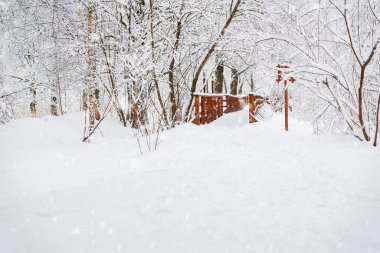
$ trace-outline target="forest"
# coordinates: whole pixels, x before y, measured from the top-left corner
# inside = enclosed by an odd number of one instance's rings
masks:
[[[190,120],[193,115],[194,93],[202,90],[205,83],[215,83],[215,93],[236,94],[259,92],[268,96],[274,112],[281,110],[283,102],[281,85],[276,84],[276,64],[288,63],[297,77],[297,84],[290,87],[292,116],[312,122],[316,133],[343,133],[355,136],[359,140],[375,144],[380,98],[380,52],[379,48],[380,28],[380,6],[378,1],[370,0],[347,1],[317,0],[257,1],[231,0],[164,0],[114,1],[92,0],[87,1],[55,0],[18,0],[10,1],[2,0],[0,27],[1,40],[0,95],[0,119],[3,124],[14,118],[39,117],[50,115],[63,115],[70,112],[87,111],[86,137],[100,120],[110,113],[117,116],[123,125],[132,127],[140,134],[149,134],[167,130]]]

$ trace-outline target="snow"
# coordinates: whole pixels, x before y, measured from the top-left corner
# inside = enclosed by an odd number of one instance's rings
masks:
[[[270,119],[254,124],[248,124],[248,110],[224,116],[207,126],[183,125],[162,134],[158,150],[141,155],[132,131],[121,127],[116,120],[109,119],[101,127],[102,135],[98,132],[90,144],[81,142],[83,130],[83,115],[79,113],[53,118],[16,120],[0,127],[0,252],[56,253],[77,252],[103,253],[120,252],[158,252],[163,253],[194,252],[198,253],[229,252],[380,252],[380,149],[361,143],[351,137],[338,135],[314,136],[310,124],[290,119],[290,132],[283,131],[283,117],[276,114]]]

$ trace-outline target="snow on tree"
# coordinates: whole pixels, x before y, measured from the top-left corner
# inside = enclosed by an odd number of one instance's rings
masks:
[[[146,128],[153,132],[168,129],[191,119],[193,104],[193,94],[204,87],[203,76],[208,84],[215,83],[216,91],[235,94],[256,91],[270,96],[275,111],[282,105],[282,86],[275,83],[276,65],[280,63],[289,63],[298,79],[297,85],[291,86],[292,115],[296,117],[313,121],[316,132],[340,132],[351,134],[364,141],[372,141],[376,133],[380,72],[379,42],[380,34],[379,1],[356,1],[305,0],[271,1],[225,0],[221,1],[203,0],[120,1],[88,0],[73,1],[65,0],[35,0],[34,6],[23,0],[16,0],[10,5],[2,4],[1,34],[5,39],[2,48],[2,63],[7,65],[2,71],[2,109],[6,104],[8,117],[42,116],[48,114],[57,115],[80,110],[88,110],[88,131],[108,112],[117,116],[123,126],[131,126],[136,129]],[[8,66],[5,57],[12,57],[12,64]]]

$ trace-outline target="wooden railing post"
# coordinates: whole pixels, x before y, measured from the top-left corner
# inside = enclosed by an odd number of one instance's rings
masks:
[[[214,97],[211,97],[211,122],[215,120],[214,115],[214,108],[215,106],[214,101]]]
[[[210,97],[211,105],[210,120],[210,122],[214,121],[214,98],[212,97]]]
[[[207,99],[207,125],[209,122],[210,124],[212,120],[211,119],[211,114],[212,108],[211,97],[208,96]]]
[[[219,97],[218,98],[218,115],[220,118],[223,114],[223,97],[221,96]]]
[[[226,95],[226,113],[229,113],[227,111],[230,106],[230,96],[228,95]]]
[[[217,107],[218,105],[217,101],[217,97],[213,97],[213,120],[216,120],[218,117],[218,111]]]
[[[206,113],[205,109],[206,110],[205,106],[206,100],[205,102],[206,98],[205,96],[201,96],[201,115],[200,122],[203,126],[206,122]]]
[[[258,97],[252,94],[250,94],[249,97],[249,123],[253,123],[257,122],[256,118],[254,116],[255,110],[256,112],[256,107],[255,103],[257,98]]]
[[[200,125],[200,119],[199,108],[200,110],[199,105],[199,95],[195,95],[195,119],[193,123],[197,125]]]

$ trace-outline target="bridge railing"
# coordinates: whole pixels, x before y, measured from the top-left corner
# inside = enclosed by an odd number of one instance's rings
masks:
[[[262,95],[260,95],[256,93],[249,93],[249,103],[248,101],[249,107],[249,123],[253,123],[257,122],[257,119],[255,117],[259,112],[260,108],[265,104],[263,103],[269,103],[269,98]]]
[[[195,116],[192,122],[197,125],[202,125],[210,123],[214,121],[220,117],[225,113],[229,113],[239,111],[243,109],[248,103],[248,95],[240,95],[220,94],[198,93],[194,93],[195,102],[194,106]]]
[[[239,111],[243,109],[249,104],[249,123],[253,123],[257,121],[254,115],[261,106],[266,102],[266,97],[253,93],[246,95],[215,94],[205,93],[194,93],[195,102],[194,106],[195,116],[192,122],[197,125],[201,125],[208,124],[214,121],[220,117],[225,113],[231,113]]]

